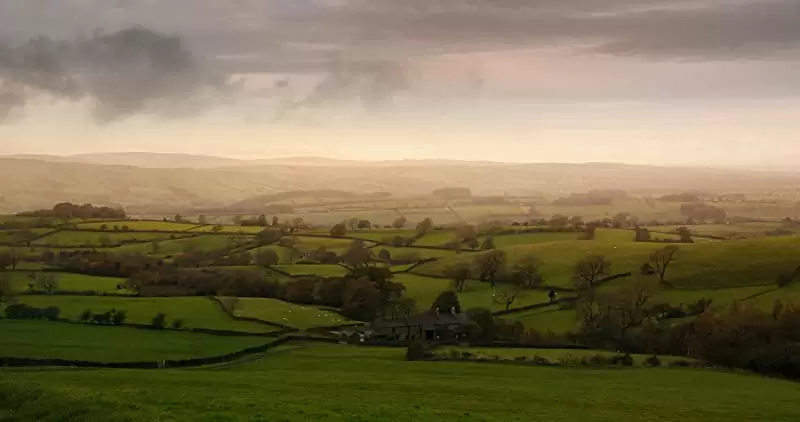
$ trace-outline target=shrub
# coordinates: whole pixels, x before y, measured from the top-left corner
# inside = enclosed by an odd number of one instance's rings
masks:
[[[158,329],[163,329],[165,326],[166,319],[166,315],[163,313],[159,313],[152,319],[151,324],[151,326]]]
[[[653,367],[657,367],[661,366],[661,362],[657,355],[653,355],[653,356],[647,358],[644,362],[645,366]]]
[[[623,355],[617,355],[611,358],[610,362],[614,365],[629,366],[633,366],[634,362],[634,360],[630,354],[628,353],[627,353]]]
[[[113,312],[112,316],[111,321],[113,325],[121,325],[125,322],[127,317],[126,313],[123,309],[122,311],[117,311]]]
[[[173,329],[181,329],[184,327],[185,323],[183,319],[177,319],[173,321],[171,325]]]

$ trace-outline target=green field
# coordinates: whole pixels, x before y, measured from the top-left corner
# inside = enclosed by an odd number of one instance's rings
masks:
[[[294,265],[277,265],[272,267],[278,270],[284,271],[292,275],[314,275],[322,277],[344,277],[348,272],[347,268],[337,265],[326,265],[322,264],[318,265],[310,264],[298,264]]]
[[[376,256],[380,253],[381,250],[387,250],[390,254],[391,258],[395,260],[408,261],[417,261],[426,259],[447,257],[456,255],[457,252],[452,250],[438,249],[427,249],[411,247],[378,246],[372,249]]]
[[[127,281],[121,278],[89,276],[81,274],[65,273],[47,273],[55,276],[59,282],[56,290],[63,291],[78,291],[82,292],[86,291],[103,292],[118,292],[117,287]],[[36,272],[24,272],[18,271],[9,273],[12,288],[17,291],[24,291],[28,290],[28,285],[32,280],[30,276],[31,274],[37,277],[44,273]]]
[[[175,255],[193,250],[200,251],[209,251],[222,249],[231,247],[231,241],[227,236],[221,235],[203,235],[201,236],[183,239],[160,241],[158,255],[164,256],[169,255]],[[111,250],[117,253],[128,253],[151,254],[153,250],[153,244],[149,243],[125,245]]]
[[[199,225],[192,223],[181,223],[161,221],[132,221],[100,222],[82,223],[77,225],[77,228],[82,229],[87,229],[100,230],[104,225],[110,230],[112,230],[114,226],[122,227],[127,226],[129,230],[138,231],[176,231],[174,232],[187,231]]]
[[[391,243],[391,239],[397,236],[400,236],[404,238],[410,238],[415,236],[415,230],[409,229],[374,229],[372,230],[363,230],[349,231],[347,236],[375,242]]]
[[[208,420],[251,421],[255,420],[422,421],[465,420],[510,421],[546,420],[551,421],[671,421],[698,422],[721,421],[795,421],[800,419],[800,385],[794,382],[711,370],[652,368],[604,369],[560,368],[456,362],[404,362],[403,349],[355,348],[351,346],[295,345],[291,343],[267,353],[262,359],[242,364],[190,370],[49,370],[45,371],[3,370],[0,379],[0,408],[14,409],[14,420],[99,420],[111,422],[125,420]]]
[[[535,244],[569,240],[576,240],[582,234],[571,232],[567,232],[563,233],[526,233],[494,236],[495,248],[503,248],[522,245]],[[486,237],[481,237],[481,241]]]
[[[669,233],[673,233],[681,227],[687,227],[693,235],[706,235],[722,237],[731,239],[740,238],[753,238],[766,236],[766,233],[778,229],[789,229],[796,232],[798,229],[792,229],[778,222],[755,222],[751,223],[725,224],[712,224],[679,226],[655,226],[650,229],[654,231]]]
[[[101,362],[126,362],[182,359],[217,356],[268,343],[269,339],[254,337],[222,337],[196,333],[150,330],[82,324],[69,324],[56,322],[0,320],[0,332],[3,336],[3,344],[0,350],[0,357],[15,357],[52,358]]]
[[[204,225],[202,226],[197,226],[192,228],[187,232],[196,233],[215,233],[238,234],[257,234],[268,228],[257,226],[221,226],[221,230],[215,230],[216,225]]]
[[[307,306],[290,303],[274,299],[260,298],[240,298],[235,311],[237,316],[251,317],[300,329],[341,325],[353,322],[336,313],[322,310],[312,306]]]
[[[24,242],[26,240],[40,236],[55,230],[48,228],[32,228],[34,229],[20,230],[10,230],[0,231],[0,243],[13,244]]]
[[[187,236],[182,234],[172,235],[164,233],[140,232],[128,232],[124,233],[106,232],[60,231],[38,239],[31,244],[34,245],[54,245],[70,247],[89,245],[98,247],[119,245],[125,242],[145,242],[171,240],[171,236],[176,237]]]
[[[85,309],[90,309],[95,313],[101,313],[113,309],[127,311],[127,323],[149,324],[154,316],[158,313],[166,313],[167,323],[171,324],[175,319],[183,319],[185,328],[201,328],[259,333],[274,331],[272,327],[256,323],[235,321],[222,311],[217,304],[206,298],[198,297],[158,298],[143,298],[84,296],[22,296],[18,299],[23,303],[33,306],[42,308],[55,305],[61,309],[61,317],[76,321]]]
[[[302,251],[309,252],[313,251],[321,247],[325,247],[329,252],[335,252],[340,254],[346,251],[354,241],[353,239],[336,238],[322,237],[300,236],[296,236],[295,244],[295,248]],[[368,242],[366,246],[370,246]]]
[[[501,317],[508,321],[521,321],[526,328],[535,330],[542,333],[551,332],[558,334],[563,334],[572,331],[576,328],[577,320],[576,310],[572,309],[561,309],[559,305],[554,305],[543,308],[511,314]]]

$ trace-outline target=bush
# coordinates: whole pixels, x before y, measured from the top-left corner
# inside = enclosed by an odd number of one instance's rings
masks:
[[[622,355],[617,355],[612,357],[610,361],[612,365],[633,366],[634,364],[634,360],[630,354],[628,353]]]
[[[657,355],[653,355],[644,361],[644,365],[650,367],[657,367],[661,366],[661,362]]]
[[[184,327],[185,323],[183,319],[177,319],[173,321],[171,326],[172,326],[173,329],[181,329]]]
[[[152,319],[151,324],[151,326],[158,329],[163,329],[165,326],[166,319],[166,315],[163,313],[159,313]]]

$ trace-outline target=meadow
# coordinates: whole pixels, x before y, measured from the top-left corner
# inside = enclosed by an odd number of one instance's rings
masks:
[[[9,273],[10,285],[16,292],[23,292],[29,289],[29,283],[35,282],[35,279],[45,274],[55,276],[57,280],[57,290],[63,291],[82,292],[104,292],[108,293],[113,292],[121,294],[126,293],[116,288],[123,284],[126,280],[121,278],[89,276],[81,274],[54,272],[43,273],[38,271],[18,271]]]
[[[239,421],[272,420],[300,421],[311,420],[361,421],[378,420],[417,421],[469,420],[514,421],[547,420],[640,421],[645,414],[648,421],[796,421],[800,416],[800,385],[787,381],[713,370],[650,368],[606,369],[559,368],[458,362],[404,362],[402,349],[367,348],[290,343],[268,352],[258,360],[201,369],[133,370],[3,370],[0,379],[0,408],[11,409],[14,421],[71,419],[113,421],[132,420],[216,420]]]
[[[40,238],[30,244],[39,246],[46,245],[56,245],[60,247],[76,247],[88,245],[98,247],[103,247],[114,246],[126,243],[161,241],[188,236],[188,235],[147,232],[127,232],[123,233],[111,232],[64,231],[59,231]]]
[[[307,306],[285,302],[276,299],[258,298],[240,298],[235,308],[235,315],[259,319],[284,325],[303,330],[316,327],[327,327],[346,324],[354,322],[336,313],[319,309],[313,306]]]
[[[196,333],[137,329],[125,327],[97,326],[86,324],[70,324],[58,322],[0,320],[0,330],[4,335],[2,348],[0,354],[4,357],[17,357],[50,358],[99,362],[128,362],[187,359],[191,358],[219,356],[267,343],[271,340],[261,337],[231,337],[222,339],[218,336]]]

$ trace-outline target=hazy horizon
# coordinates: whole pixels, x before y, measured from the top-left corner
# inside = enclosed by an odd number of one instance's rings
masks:
[[[246,0],[228,4],[205,0],[149,1],[49,0],[33,3],[0,0],[0,154],[66,155],[131,151],[204,155],[244,159],[309,156],[372,161],[430,159],[509,162],[616,163],[721,167],[788,167],[800,160],[800,119],[800,4],[792,0],[670,0],[542,1],[534,4],[518,0],[373,0]]]

